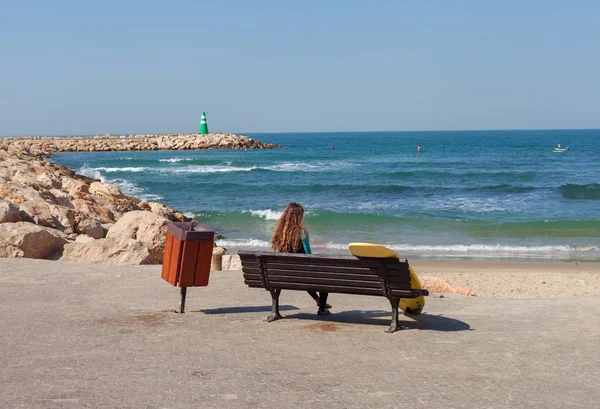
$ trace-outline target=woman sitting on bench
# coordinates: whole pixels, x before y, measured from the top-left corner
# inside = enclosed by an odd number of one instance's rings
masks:
[[[309,235],[303,223],[304,208],[298,203],[289,203],[286,207],[282,215],[277,222],[271,241],[271,247],[275,252],[290,253],[300,253],[311,254]],[[330,313],[328,309],[332,306],[327,303],[328,293],[322,291],[320,295],[314,291],[307,291],[315,301],[318,307],[317,315],[326,315]]]

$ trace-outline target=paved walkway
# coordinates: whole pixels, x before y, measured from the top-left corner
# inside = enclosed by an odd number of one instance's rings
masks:
[[[270,307],[270,295],[264,291],[245,287],[240,273],[213,273],[209,287],[189,289],[186,314],[172,313],[178,303],[179,291],[160,279],[160,266],[117,267],[32,260],[0,260],[0,408],[430,408],[593,408],[600,399],[600,297],[526,300],[506,300],[456,296],[428,297],[425,313],[414,320],[401,316],[408,329],[392,334],[385,333],[391,315],[385,298],[331,294],[334,314],[325,318],[317,317],[309,295],[301,292],[283,292],[282,307],[288,319],[272,323],[264,322]]]

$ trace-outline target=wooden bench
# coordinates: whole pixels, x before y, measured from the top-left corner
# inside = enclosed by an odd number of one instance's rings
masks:
[[[338,256],[240,251],[244,281],[249,287],[264,288],[270,292],[272,297],[272,312],[268,318],[269,322],[282,318],[279,312],[279,297],[282,290],[312,291],[380,296],[388,298],[392,308],[392,320],[387,332],[394,332],[401,328],[398,319],[398,305],[401,298],[413,298],[430,294],[424,289],[411,289],[408,261],[404,259],[388,258],[359,258],[352,256]]]

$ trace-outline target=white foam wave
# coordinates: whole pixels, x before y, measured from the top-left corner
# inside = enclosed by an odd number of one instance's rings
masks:
[[[145,193],[145,190],[134,183],[128,180],[121,178],[110,179],[105,176],[99,171],[104,168],[92,168],[85,164],[76,172],[79,174],[91,178],[98,179],[103,183],[109,183],[118,187],[122,193],[138,197],[143,201],[157,201],[164,198],[162,195],[149,193]]]
[[[185,161],[190,161],[195,159],[193,158],[187,158],[175,157],[177,158],[160,159],[159,162],[174,163]]]
[[[251,171],[256,169],[256,166],[248,167],[237,167],[217,165],[212,166],[206,165],[194,165],[180,168],[166,169],[161,169],[161,171],[171,172],[176,173],[214,173],[237,172],[246,172]]]
[[[141,188],[134,183],[125,179],[119,178],[114,179],[106,179],[105,183],[109,183],[114,185],[118,187],[123,193],[134,196],[139,197],[142,201],[146,201],[140,196],[144,193],[144,189]]]
[[[301,162],[291,162],[289,163],[284,163],[276,165],[262,167],[260,168],[266,170],[279,171],[287,172],[300,171],[314,171],[318,166],[303,163]]]
[[[270,166],[260,167],[260,169],[267,170],[285,172],[294,172],[298,171],[305,172],[315,172],[344,167],[354,166],[355,164],[348,162],[317,162],[312,164],[303,162],[285,162],[280,164]]]
[[[500,255],[504,254],[509,255],[528,255],[544,255],[562,253],[564,254],[577,252],[575,253],[595,252],[599,250],[597,246],[573,246],[565,245],[543,246],[519,246],[497,245],[478,244],[468,245],[455,244],[449,245],[432,245],[410,244],[384,243],[384,246],[399,252],[408,252],[413,254],[458,255],[472,255],[476,254],[489,255]],[[347,244],[329,242],[322,247],[333,250],[343,250],[347,249]]]
[[[255,216],[258,216],[263,218],[267,220],[277,220],[280,218],[283,213],[283,211],[276,211],[268,209],[266,210],[253,210],[247,211],[250,213]]]
[[[458,257],[481,258],[504,258],[509,259],[517,257],[539,259],[566,259],[579,255],[583,258],[595,258],[594,254],[587,256],[581,253],[594,253],[600,250],[598,246],[571,246],[567,245],[545,246],[510,246],[477,244],[473,245],[425,245],[407,244],[387,243],[383,245],[396,251],[404,256],[413,256],[444,257],[449,258]],[[270,251],[270,243],[264,240],[253,239],[231,239],[217,240],[217,245],[232,248],[243,248]],[[349,254],[347,244],[334,242],[320,243],[312,241],[313,253],[322,254]]]
[[[79,169],[78,169],[76,173],[90,178],[97,179],[101,180],[104,183],[106,183],[106,178],[96,169],[90,167],[86,164],[85,164]]]
[[[158,201],[164,198],[164,196],[157,194],[142,194],[138,196],[143,202],[147,202],[151,201],[153,202]]]
[[[261,249],[266,250],[270,248],[270,243],[264,240],[256,239],[246,239],[228,240],[225,239],[221,240],[216,240],[217,245],[223,247],[246,248],[250,248]]]
[[[143,167],[98,167],[93,169],[96,169],[94,170],[102,171],[110,173],[119,172],[143,172],[148,170],[151,168]]]
[[[190,218],[194,219],[197,216],[194,213],[190,212],[184,212],[183,215]]]

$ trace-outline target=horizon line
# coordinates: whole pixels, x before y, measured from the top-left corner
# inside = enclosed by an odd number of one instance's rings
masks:
[[[234,132],[224,131],[212,132],[213,134],[218,133],[229,133],[238,135],[265,134],[308,134],[331,133],[400,133],[423,132],[491,132],[514,131],[600,131],[600,128],[507,128],[505,129],[457,129],[435,130],[428,129],[418,130],[364,130],[342,131],[288,131],[254,132]],[[21,135],[0,135],[0,138],[55,137],[81,136],[85,137],[111,134],[116,136],[127,135],[141,135],[154,134],[158,135],[177,134],[195,134],[195,132],[120,132],[115,133],[109,132],[107,133],[83,134],[67,133],[69,134]]]

